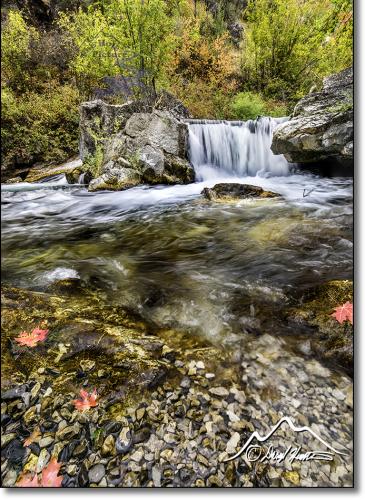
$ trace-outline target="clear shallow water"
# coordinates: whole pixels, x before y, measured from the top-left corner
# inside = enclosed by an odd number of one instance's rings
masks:
[[[293,296],[313,285],[332,279],[352,278],[352,178],[320,178],[305,173],[279,177],[216,178],[184,186],[158,187],[139,187],[122,192],[88,193],[85,187],[64,185],[62,177],[50,184],[2,186],[2,259],[3,281],[16,286],[45,290],[52,282],[68,277],[77,277],[102,291],[107,302],[131,306],[159,326],[173,327],[204,335],[214,340],[234,342],[242,331],[270,331],[274,328],[286,328],[275,320],[275,312],[286,306]],[[280,200],[243,201],[233,204],[213,204],[202,200],[200,193],[204,187],[212,186],[219,181],[251,183],[277,192],[284,197]],[[313,192],[303,198],[303,189]],[[202,166],[202,178],[209,166]]]

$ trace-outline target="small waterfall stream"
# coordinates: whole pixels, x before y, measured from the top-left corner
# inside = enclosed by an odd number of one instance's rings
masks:
[[[189,132],[189,153],[190,159],[196,171],[198,180],[205,180],[224,175],[228,177],[263,176],[278,176],[289,175],[289,164],[283,155],[274,155],[270,149],[274,130],[277,125],[287,120],[287,117],[281,118],[260,117],[255,120],[241,121],[195,120],[188,120]]]

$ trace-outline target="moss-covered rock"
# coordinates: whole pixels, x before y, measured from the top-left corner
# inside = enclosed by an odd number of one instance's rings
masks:
[[[104,173],[92,180],[89,185],[89,191],[112,190],[122,190],[130,188],[138,185],[141,181],[141,177],[140,173],[132,168],[127,168],[123,167],[119,168],[113,166],[110,168],[104,170]]]
[[[236,201],[240,199],[263,198],[276,198],[281,196],[279,194],[265,190],[260,187],[252,185],[235,183],[220,183],[211,188],[204,188],[202,192],[205,198],[211,201],[221,201],[223,202]]]
[[[328,360],[343,367],[348,373],[352,374],[353,370],[353,327],[349,321],[339,323],[332,315],[336,307],[340,306],[348,301],[352,303],[353,291],[353,283],[349,280],[333,280],[313,289],[306,293],[300,306],[290,309],[287,313],[287,318],[295,323],[300,327],[310,327],[312,331],[311,346],[314,351],[323,358]]]
[[[121,190],[129,188],[141,183],[152,184],[180,184],[193,182],[195,178],[194,169],[187,159],[187,141],[188,127],[172,110],[162,109],[136,102],[122,105],[111,105],[98,100],[85,103],[81,106],[80,119],[81,138],[80,143],[80,154],[94,178],[89,187],[90,192],[104,189],[115,190]]]
[[[332,162],[335,158],[346,166],[353,166],[353,68],[349,68],[325,78],[323,84],[323,89],[319,92],[310,93],[298,102],[290,120],[280,125],[275,129],[272,144],[272,149],[275,154],[283,154],[289,162],[304,163],[310,163],[330,159]]]
[[[73,280],[63,280],[57,287],[61,295],[55,295],[55,285],[53,285],[53,294],[49,294],[4,287],[2,294],[3,324],[2,343],[3,380],[5,384],[18,378],[20,380],[41,366],[50,369],[56,369],[63,378],[67,374],[71,385],[76,382],[75,375],[81,380],[87,377],[81,373],[80,364],[85,359],[95,360],[95,369],[92,374],[88,374],[88,378],[96,383],[97,372],[101,370],[113,373],[113,379],[108,380],[108,386],[113,388],[116,384],[133,385],[144,376],[146,370],[158,373],[165,365],[159,361],[158,351],[154,348],[158,344],[162,350],[163,343],[150,333],[146,324],[137,316],[123,308],[109,307],[101,301],[97,294],[85,289]],[[29,331],[38,326],[50,330],[47,339],[33,348],[20,346],[15,339],[21,331]]]
[[[184,340],[179,332],[161,332],[154,326],[146,323],[138,314],[124,307],[111,306],[99,291],[90,289],[78,279],[66,279],[52,285],[49,293],[37,292],[4,286],[2,290],[2,335],[1,340],[2,388],[8,389],[23,383],[30,378],[39,379],[41,370],[43,384],[46,380],[52,386],[55,394],[69,391],[77,393],[82,385],[94,387],[105,397],[115,397],[122,389],[124,397],[133,398],[140,396],[142,391],[163,383],[167,376],[171,379],[178,375],[174,362],[177,355],[184,358],[195,348],[201,348],[202,342]],[[33,347],[22,346],[15,340],[22,331],[30,332],[37,327],[49,330],[46,339]]]

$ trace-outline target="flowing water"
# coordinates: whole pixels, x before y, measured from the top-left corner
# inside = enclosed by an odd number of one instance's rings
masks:
[[[206,122],[189,124],[190,156],[197,175],[197,182],[183,186],[141,186],[121,192],[89,193],[83,185],[68,185],[62,175],[46,183],[2,185],[2,259],[3,281],[12,285],[37,290],[47,290],[50,284],[60,279],[77,277],[101,291],[107,302],[126,305],[139,311],[158,326],[167,326],[207,337],[214,342],[233,344],[244,331],[261,331],[295,333],[275,319],[277,311],[287,306],[293,298],[309,287],[331,279],[352,278],[352,178],[324,178],[297,171],[280,156],[274,156],[270,150],[272,131],[278,121],[265,118],[254,122]],[[204,187],[212,186],[219,181],[249,183],[280,193],[283,198],[268,200],[243,200],[233,204],[211,203],[203,200],[200,194]]]
[[[282,176],[289,174],[289,166],[283,155],[274,155],[270,149],[273,131],[277,125],[284,122],[288,118],[278,118],[262,117],[254,121],[250,120],[246,122],[239,121],[233,122],[211,120],[189,120],[189,138],[190,158],[197,172],[197,176],[202,180],[214,176],[222,176],[223,171],[232,176],[242,177],[259,175],[263,176],[268,175]]]

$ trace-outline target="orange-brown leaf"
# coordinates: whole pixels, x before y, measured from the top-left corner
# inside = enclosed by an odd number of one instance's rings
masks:
[[[50,330],[44,330],[37,328],[35,328],[31,333],[24,331],[20,333],[18,337],[15,338],[15,341],[19,343],[21,345],[30,347],[34,347],[38,344],[37,343],[45,340],[49,331]]]
[[[345,321],[349,320],[348,321],[352,324],[353,324],[353,304],[347,301],[347,302],[342,305],[337,307],[333,313],[330,315],[333,317],[341,324]]]
[[[32,479],[30,474],[25,474],[17,481],[16,486],[21,487],[39,487],[38,478],[36,473]]]
[[[40,483],[40,487],[61,487],[62,479],[63,481],[63,476],[59,476],[58,474],[62,464],[58,463],[54,457],[47,466],[42,471]]]
[[[98,396],[96,390],[89,394],[85,390],[81,389],[80,392],[81,399],[75,400],[73,402],[77,410],[82,411],[88,410],[88,409],[92,407],[96,407],[98,405],[97,400],[96,402]]]

